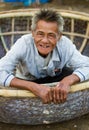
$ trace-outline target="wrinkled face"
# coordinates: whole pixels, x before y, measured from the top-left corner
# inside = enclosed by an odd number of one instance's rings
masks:
[[[32,32],[36,46],[40,55],[44,57],[45,56],[46,56],[54,49],[56,45],[58,40],[59,40],[60,36],[58,32],[58,26],[56,22],[52,23],[54,22],[48,22],[41,20],[37,23],[36,29],[37,30],[33,31]]]

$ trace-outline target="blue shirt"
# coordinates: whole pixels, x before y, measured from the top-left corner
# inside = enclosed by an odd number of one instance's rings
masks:
[[[81,53],[77,50],[75,46],[67,37],[63,36],[61,38],[57,43],[56,46],[51,54],[50,53],[46,59],[40,56],[35,45],[34,40],[31,34],[28,34],[23,36],[19,39],[18,39],[9,52],[1,59],[0,60],[0,85],[7,86],[9,86],[11,81],[14,77],[18,77],[29,80],[40,78],[48,76],[54,76],[61,73],[63,67],[68,67],[72,69],[74,74],[76,74],[80,79],[80,81],[83,81],[89,79],[89,58],[85,56],[81,55]],[[59,72],[56,72],[57,71]]]

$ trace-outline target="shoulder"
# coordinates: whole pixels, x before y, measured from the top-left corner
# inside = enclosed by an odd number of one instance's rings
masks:
[[[32,43],[32,38],[31,34],[28,34],[21,36],[15,43],[12,47],[10,51],[11,52],[16,53],[14,54],[23,55],[21,56],[26,55],[27,52],[30,52],[31,48],[31,44],[29,43]]]
[[[72,50],[76,48],[72,41],[67,37],[66,36],[62,36],[59,40],[57,44],[57,48],[61,50],[65,50],[66,49],[67,50],[72,49]]]
[[[33,41],[33,39],[32,34],[27,34],[25,35],[24,35],[20,38],[26,43],[32,43]]]
[[[59,39],[58,44],[61,45],[66,45],[64,46],[69,45],[73,45],[73,43],[68,37],[64,36],[63,36]]]
[[[31,34],[27,34],[22,36],[15,42],[14,47],[21,47],[18,49],[22,48],[23,48],[23,49],[28,47],[29,45],[30,47],[32,42],[33,44],[33,38]]]
[[[61,58],[62,56],[65,57],[65,56],[68,57],[72,55],[73,55],[74,51],[75,53],[76,48],[72,41],[68,38],[66,36],[62,36],[58,42],[57,44],[57,48],[59,55],[60,53]]]
[[[21,38],[26,39],[24,40],[32,39],[32,34],[26,34],[21,37]]]

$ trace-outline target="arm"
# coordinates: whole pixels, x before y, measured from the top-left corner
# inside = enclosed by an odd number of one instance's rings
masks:
[[[34,83],[29,81],[23,80],[21,80],[15,77],[15,71],[16,67],[20,61],[21,60],[22,62],[25,58],[27,53],[27,47],[25,42],[23,38],[22,38],[18,40],[17,41],[15,44],[11,49],[6,55],[6,56],[1,59],[0,62],[0,83],[1,85],[7,87],[5,86],[10,86],[23,89],[26,89],[33,92],[36,95],[42,99],[44,103],[48,103],[52,100],[51,97],[51,89],[48,87]]]
[[[61,44],[62,44],[60,48],[59,47],[61,54],[60,52],[62,62],[63,64],[63,66],[65,66],[73,70],[73,74],[66,77],[61,80],[55,88],[54,86],[54,96],[53,98],[55,103],[62,102],[66,100],[67,96],[70,86],[78,82],[81,82],[85,80],[89,79],[89,58],[80,54],[80,53],[73,44],[70,40],[66,39],[63,44],[62,42]]]
[[[18,40],[17,41],[13,46],[9,52],[2,58],[0,60],[0,85],[5,86],[9,86],[11,81],[15,76],[15,74],[16,68],[19,63],[20,59],[23,57],[24,60],[25,50],[26,52],[26,47],[24,42],[22,38]]]
[[[11,81],[10,86],[13,87],[24,89],[28,90],[34,93],[34,94],[42,99],[43,103],[50,103],[52,100],[52,95],[51,88],[46,86],[42,85],[32,82],[24,80],[19,79],[17,78],[13,78]]]
[[[77,50],[75,45],[70,41],[72,40],[69,40],[69,39],[65,37],[66,38],[62,39],[61,45],[60,43],[58,47],[59,50],[61,59],[62,65],[61,65],[63,69],[64,66],[70,68],[72,71],[73,69],[73,74],[75,74],[80,78],[80,82],[84,81],[85,80],[89,79],[89,70],[88,72],[89,68],[89,57],[83,55]]]
[[[73,59],[73,57],[70,61],[72,62],[69,62],[70,66],[72,66],[74,70],[74,72],[70,75],[64,78],[58,83],[56,87],[54,87],[54,92],[53,99],[55,103],[62,102],[63,102],[67,99],[67,95],[69,91],[71,85],[75,84],[75,83],[83,81],[89,79],[89,70],[88,72],[89,68],[89,58],[86,57],[81,55],[82,54],[78,54],[81,56],[78,56],[79,60],[77,58]]]
[[[77,75],[73,74],[72,74],[68,76],[67,76],[64,78],[59,82],[58,83],[54,88],[53,93],[53,99],[54,103],[58,103],[63,102],[66,100],[68,92],[69,92],[70,88],[70,86],[80,81],[79,77]]]

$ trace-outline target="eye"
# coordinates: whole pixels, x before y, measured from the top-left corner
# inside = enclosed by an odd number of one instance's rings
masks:
[[[44,33],[39,31],[39,32],[36,33],[37,36],[40,37],[44,36]]]
[[[52,33],[51,33],[47,36],[51,39],[56,39],[56,35]]]

